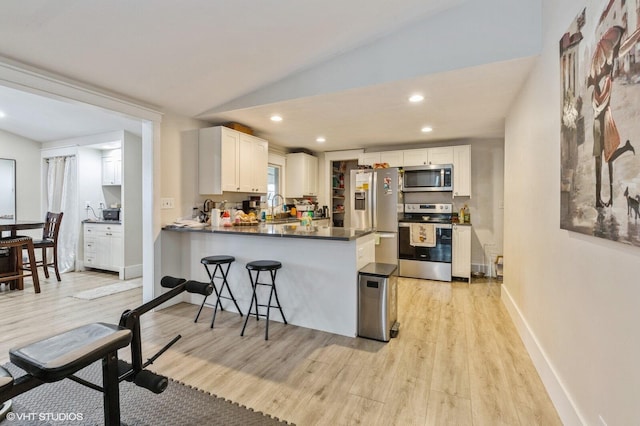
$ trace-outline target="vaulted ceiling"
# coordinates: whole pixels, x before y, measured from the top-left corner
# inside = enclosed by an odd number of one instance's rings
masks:
[[[162,110],[217,123],[235,120],[251,127],[260,135],[283,146],[326,150],[460,138],[501,137],[504,133],[504,116],[531,67],[540,46],[539,1],[510,2],[503,0],[346,0],[246,0],[242,1],[172,0],[103,1],[93,0],[32,0],[25,2],[4,2],[0,8],[0,56],[75,80]],[[7,114],[0,127],[17,134],[37,121],[40,132],[23,135],[42,141],[80,136],[74,133],[136,125],[107,114],[102,125],[94,124],[98,111],[53,99],[40,103],[34,94],[18,100],[19,92],[4,89],[0,91],[0,110]],[[421,104],[410,105],[406,98],[416,91],[426,96]],[[275,124],[268,119],[274,112],[283,116],[283,121]],[[428,124],[435,129],[430,135],[421,134],[419,129]],[[328,140],[321,146],[314,141],[320,134]],[[59,117],[69,114],[73,117],[69,123]]]

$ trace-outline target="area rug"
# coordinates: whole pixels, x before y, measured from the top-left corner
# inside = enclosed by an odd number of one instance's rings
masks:
[[[120,387],[121,421],[122,425],[152,426],[199,425],[266,425],[286,425],[290,424],[224,399],[170,379],[167,389],[162,394],[155,394],[128,382],[121,382]],[[50,426],[73,425],[103,425],[103,393],[90,389],[70,380],[66,379],[59,382],[43,385],[14,398],[11,417],[1,422],[2,426],[27,425]],[[80,378],[102,385],[101,362],[99,361],[76,373]],[[13,364],[9,363],[4,366],[15,378],[25,373]]]
[[[87,300],[91,300],[103,297],[122,292],[142,287],[142,283],[141,280],[136,280],[134,281],[127,281],[119,283],[98,287],[94,289],[86,290],[73,295],[71,297]]]

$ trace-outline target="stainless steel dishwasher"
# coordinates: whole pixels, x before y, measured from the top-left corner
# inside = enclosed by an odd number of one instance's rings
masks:
[[[358,278],[358,336],[377,340],[386,341],[396,336],[398,330],[397,315],[397,282],[396,265],[381,263],[370,263],[359,271]]]

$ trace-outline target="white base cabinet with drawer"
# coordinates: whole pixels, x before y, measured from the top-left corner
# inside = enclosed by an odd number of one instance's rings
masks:
[[[117,224],[84,224],[84,266],[87,267],[112,271],[121,273],[124,266],[124,250],[122,226]]]

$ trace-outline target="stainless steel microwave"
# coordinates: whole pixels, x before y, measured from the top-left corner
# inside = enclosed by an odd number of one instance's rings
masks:
[[[404,168],[403,187],[403,192],[418,192],[449,191],[453,190],[453,164],[445,164],[443,165],[432,165],[412,166]]]

